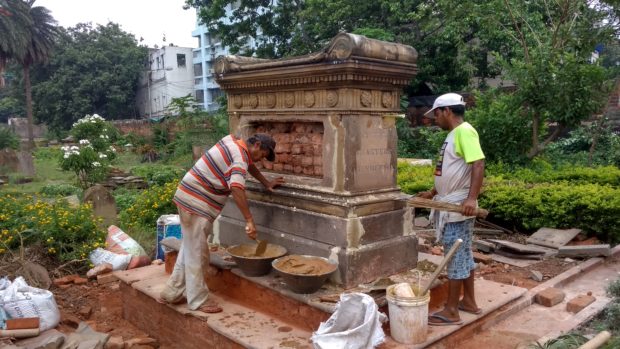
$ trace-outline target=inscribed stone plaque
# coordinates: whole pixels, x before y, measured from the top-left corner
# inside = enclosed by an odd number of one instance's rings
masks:
[[[356,167],[354,171],[355,185],[356,188],[374,188],[392,185],[394,173],[394,167],[392,163],[392,149],[388,149],[389,130],[376,127],[370,127],[361,131],[361,137],[360,148],[356,153]]]

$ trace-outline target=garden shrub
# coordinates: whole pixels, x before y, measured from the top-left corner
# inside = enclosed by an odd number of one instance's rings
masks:
[[[130,207],[120,213],[120,221],[123,227],[131,228],[138,227],[148,227],[155,229],[157,219],[164,214],[177,214],[177,209],[172,200],[176,190],[179,181],[176,180],[165,184],[153,186],[141,192]]]
[[[433,174],[434,168],[433,166],[412,166],[403,161],[398,161],[398,169],[397,182],[403,192],[413,195],[421,191],[430,190],[434,184],[434,178]]]
[[[47,248],[47,252],[62,262],[72,260],[83,260],[86,264],[89,253],[97,247],[104,246],[106,234],[97,225],[101,222],[101,218],[94,218],[91,204],[84,204],[77,207],[72,207],[63,199],[53,202],[42,201],[29,196],[10,194],[2,194],[0,198],[0,253],[6,253],[8,249],[18,248],[23,238],[25,246],[32,243],[39,243]]]
[[[20,142],[19,139],[15,133],[11,131],[8,127],[4,127],[0,126],[0,150],[5,149],[12,149],[16,150],[19,149]]]
[[[438,155],[441,147],[445,139],[447,132],[437,127],[417,127],[411,128],[407,120],[403,119],[398,119],[396,124],[398,136],[398,157],[429,159],[435,159]]]
[[[126,210],[133,205],[141,192],[141,190],[133,189],[129,189],[122,187],[118,187],[113,193],[117,207],[118,211],[122,212]]]
[[[36,160],[55,160],[59,158],[62,154],[62,152],[60,148],[52,147],[42,147],[34,150],[33,155]]]
[[[551,144],[546,147],[544,154],[552,163],[561,164],[569,163],[583,166],[590,165],[609,165],[620,166],[620,134],[616,131],[604,120],[605,124],[601,127],[597,124],[601,122],[600,120],[591,124],[581,126],[571,131],[568,137],[562,138]],[[590,149],[596,137],[596,145],[590,157]]]
[[[620,189],[606,185],[594,184],[576,184],[568,182],[544,183],[532,184],[517,180],[501,180],[490,178],[487,182],[479,201],[481,206],[491,211],[493,218],[511,226],[529,231],[533,231],[542,227],[567,228],[580,228],[587,232],[594,232],[598,238],[608,241],[620,241]]]
[[[163,185],[170,182],[181,179],[186,171],[180,167],[169,165],[144,165],[140,166],[136,166],[131,169],[131,174],[135,176],[139,176],[145,178],[150,185]]]
[[[112,145],[112,143],[118,135],[118,131],[97,114],[92,115],[88,115],[74,123],[70,133],[79,141],[79,145],[67,146],[60,147],[64,153],[60,160],[60,165],[63,170],[67,171],[71,171],[75,173],[81,188],[85,189],[104,179],[109,171],[110,164],[116,157],[116,150]]]
[[[50,197],[76,195],[81,195],[82,191],[81,189],[75,186],[68,184],[47,184],[41,188],[39,192],[44,196]]]

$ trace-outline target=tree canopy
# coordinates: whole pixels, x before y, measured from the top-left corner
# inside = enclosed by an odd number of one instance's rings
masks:
[[[81,24],[65,30],[58,43],[58,48],[49,65],[38,70],[35,75],[38,82],[33,87],[33,94],[36,100],[35,113],[38,119],[44,121],[53,128],[67,129],[77,120],[88,114],[102,114],[108,119],[116,119],[136,116],[135,98],[140,75],[144,68],[148,53],[147,48],[138,45],[134,36],[122,30],[117,24],[109,23],[105,25],[97,25],[94,29],[91,24]]]

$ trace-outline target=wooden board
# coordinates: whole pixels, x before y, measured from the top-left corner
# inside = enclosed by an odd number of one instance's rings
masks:
[[[576,228],[570,229],[563,229],[541,228],[526,240],[528,243],[543,246],[557,249],[560,247],[565,245],[581,232],[582,230]]]

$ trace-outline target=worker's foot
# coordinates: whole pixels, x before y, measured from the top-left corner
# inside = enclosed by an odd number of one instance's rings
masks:
[[[160,297],[156,299],[157,302],[161,304],[168,304],[175,305],[183,303],[186,301],[186,298],[184,297],[179,298],[179,299],[172,302],[170,302]]]
[[[459,310],[476,315],[477,315],[482,313],[482,309],[476,306],[478,305],[474,304],[472,305],[466,303],[464,299],[459,302],[458,308]]]
[[[223,311],[223,310],[216,302],[212,301],[206,301],[201,307],[196,310],[201,311],[207,313],[218,313]]]
[[[463,322],[458,315],[458,313],[455,315],[451,314],[444,309],[444,310],[436,312],[428,316],[428,324],[436,326],[453,325],[459,325],[463,323]]]

